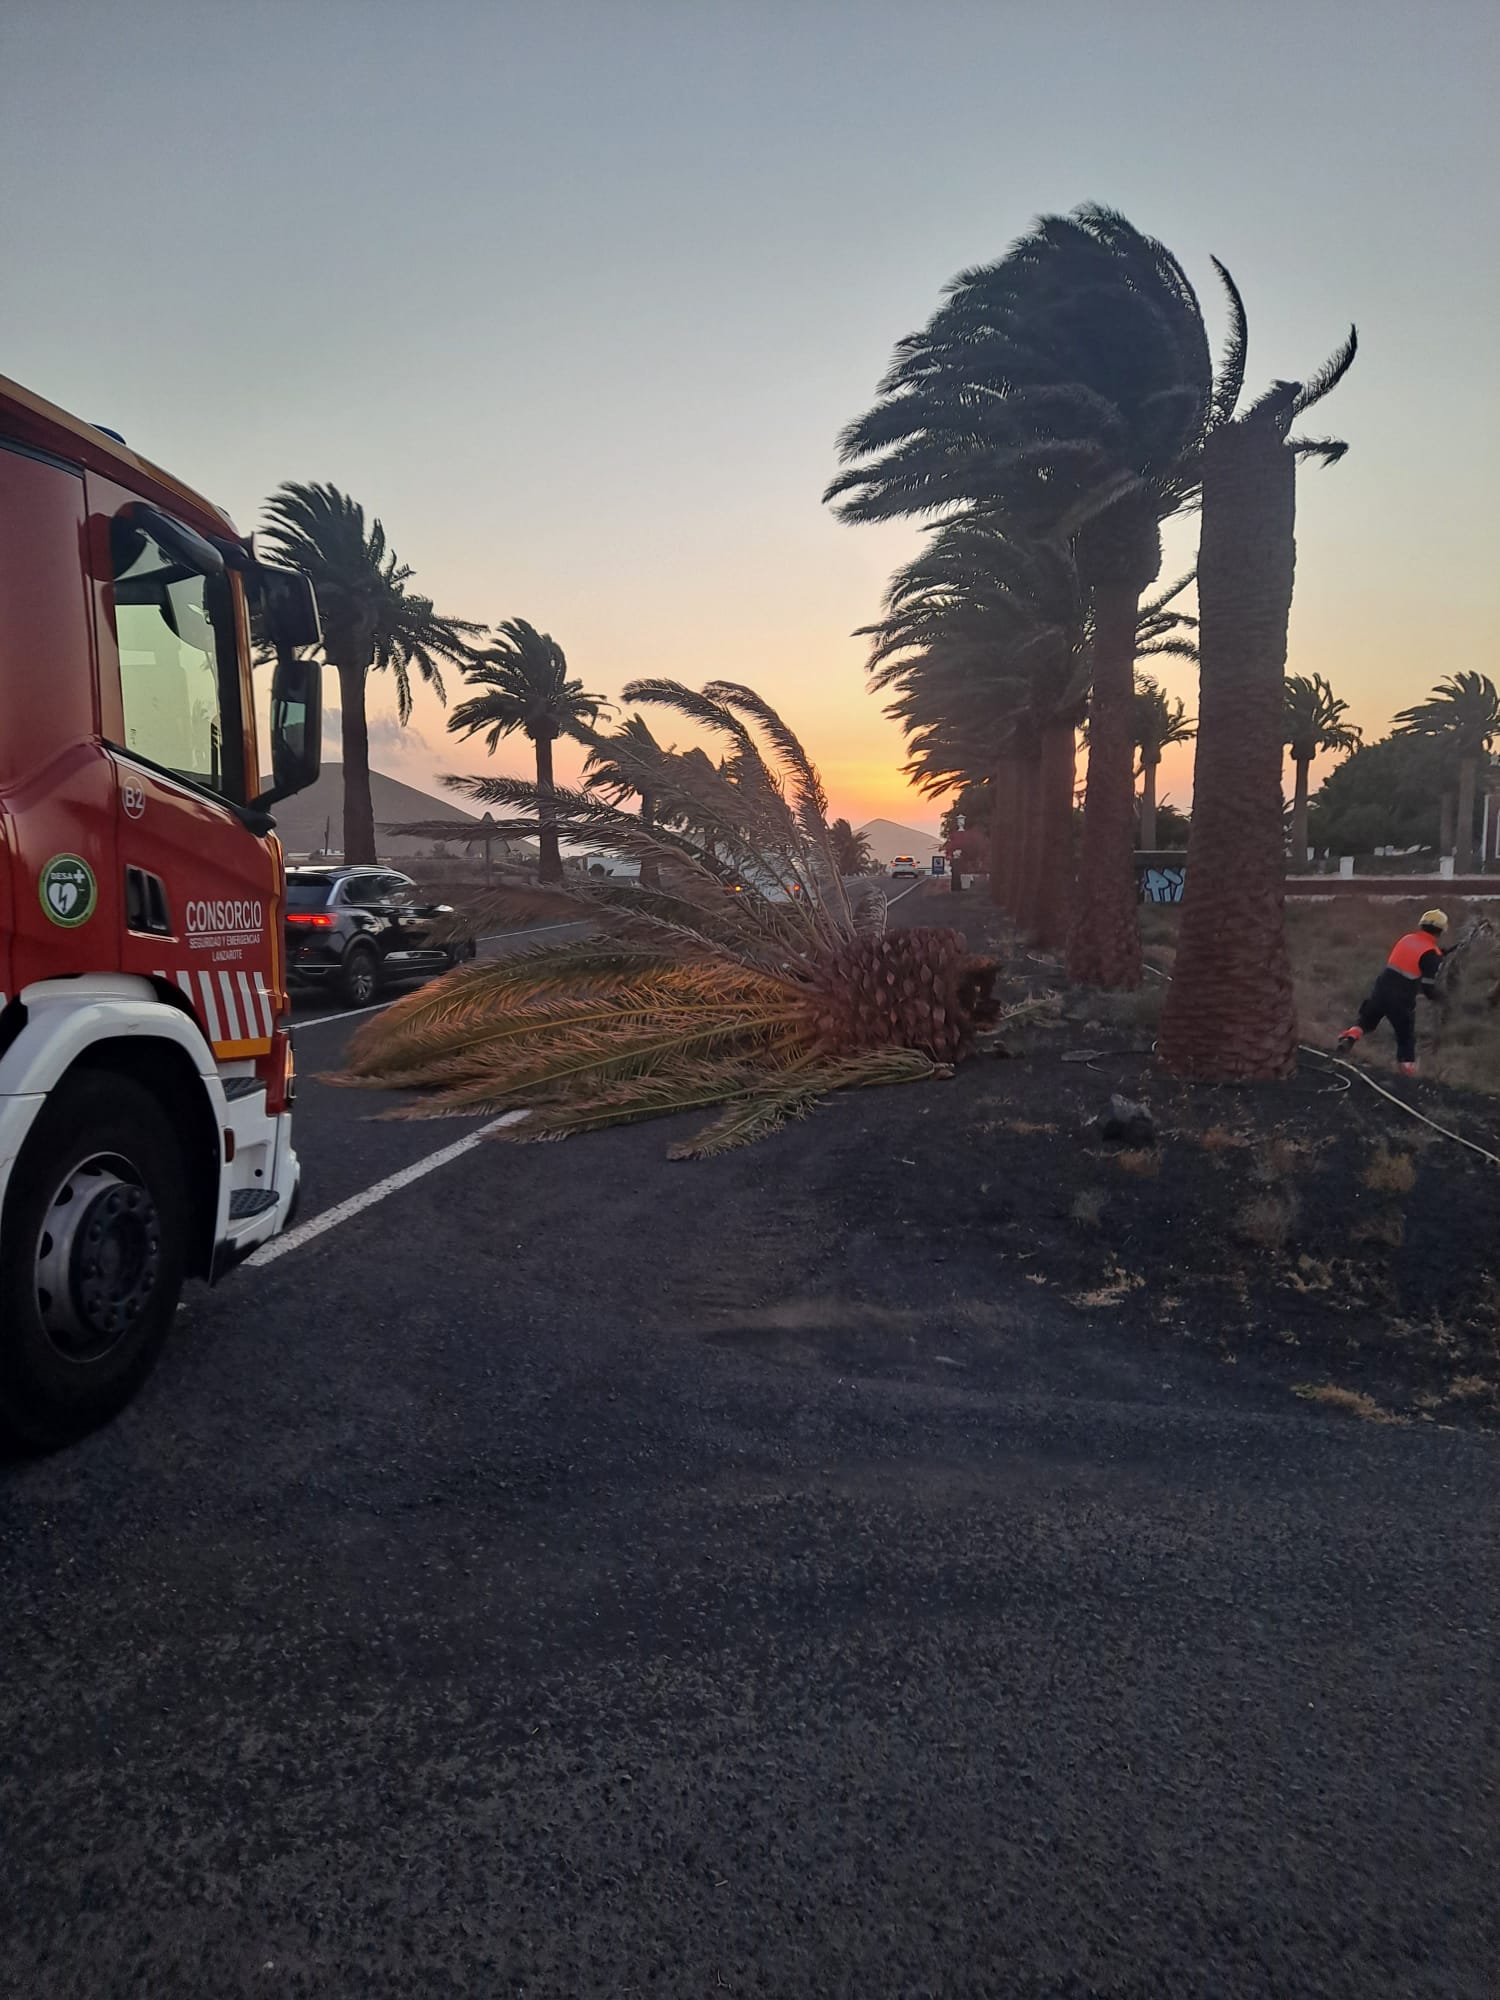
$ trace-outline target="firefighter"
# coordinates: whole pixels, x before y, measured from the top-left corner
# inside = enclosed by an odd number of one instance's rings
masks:
[[[1428,909],[1420,919],[1419,926],[1399,939],[1359,1011],[1356,1024],[1339,1037],[1339,1051],[1346,1052],[1384,1020],[1389,1020],[1396,1038],[1398,1063],[1403,1075],[1416,1075],[1416,1004],[1419,993],[1438,1003],[1441,998],[1434,983],[1443,959],[1450,954],[1439,943],[1450,921],[1441,909]]]

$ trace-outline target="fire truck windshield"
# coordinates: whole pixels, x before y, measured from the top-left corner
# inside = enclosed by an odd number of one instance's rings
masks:
[[[115,604],[125,728],[123,748],[198,785],[233,797],[231,774],[238,760],[224,756],[223,692],[237,677],[227,581],[190,571],[142,529],[117,520],[112,538],[115,567]]]

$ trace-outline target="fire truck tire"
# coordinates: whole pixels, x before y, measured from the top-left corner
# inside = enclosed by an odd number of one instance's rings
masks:
[[[0,1235],[0,1434],[23,1448],[48,1450],[77,1439],[115,1414],[139,1388],[157,1358],[174,1316],[182,1285],[191,1209],[182,1151],[168,1115],[148,1089],[128,1078],[91,1069],[69,1073],[55,1088],[26,1139],[11,1177]]]
[[[343,959],[339,975],[341,994],[348,1005],[358,1008],[374,1003],[380,984],[380,963],[375,951],[367,944],[356,942],[350,946]]]

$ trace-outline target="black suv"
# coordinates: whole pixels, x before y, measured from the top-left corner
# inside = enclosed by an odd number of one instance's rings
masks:
[[[330,986],[353,1008],[372,1004],[386,981],[443,971],[475,955],[475,941],[451,936],[452,907],[420,902],[417,887],[405,874],[379,866],[353,867],[300,866],[288,869],[285,926],[287,973],[290,983]]]

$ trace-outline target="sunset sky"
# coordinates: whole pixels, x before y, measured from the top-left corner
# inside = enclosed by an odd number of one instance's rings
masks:
[[[442,610],[493,622],[517,614],[554,633],[588,687],[608,697],[639,673],[744,678],[784,708],[822,765],[835,812],[936,824],[900,778],[901,740],[863,689],[861,625],[915,531],[840,527],[820,504],[839,427],[867,404],[895,340],[925,320],[955,271],[998,254],[1038,211],[1103,199],[1167,241],[1199,284],[1217,335],[1210,252],[1231,265],[1250,310],[1250,383],[1312,370],[1356,319],[1363,352],[1318,424],[1353,445],[1342,466],[1303,473],[1290,670],[1326,672],[1369,734],[1448,670],[1497,671],[1495,462],[1500,455],[1495,104],[1500,10],[1479,0],[1136,4],[663,0],[202,5],[9,0],[0,29],[0,371],[127,438],[254,525],[262,497],[284,477],[332,480],[366,503]],[[413,783],[488,761],[445,740],[442,709],[424,693],[408,735],[378,724],[372,761]],[[1171,752],[1161,789],[1184,804],[1191,757]],[[1175,661],[1163,679],[1192,702],[1193,673]],[[527,768],[520,741],[496,765]],[[1179,525],[1169,561],[1192,549]]]

